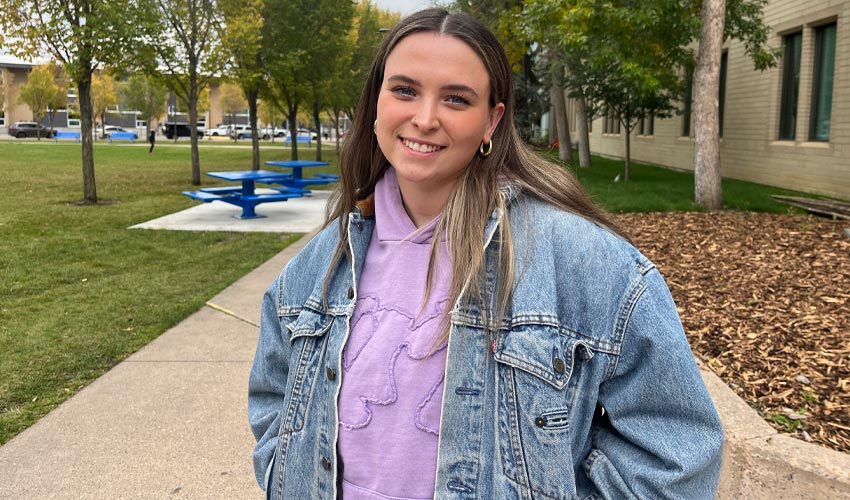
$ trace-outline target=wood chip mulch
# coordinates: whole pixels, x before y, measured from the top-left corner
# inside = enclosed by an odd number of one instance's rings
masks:
[[[614,216],[639,247],[655,263],[665,277],[675,299],[693,350],[711,369],[779,431],[850,454],[850,239],[841,234],[850,224],[812,216],[737,212],[701,213],[677,213],[621,214]]]

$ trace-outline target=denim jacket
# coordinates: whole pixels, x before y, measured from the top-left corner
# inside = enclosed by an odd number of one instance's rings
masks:
[[[495,337],[487,340],[482,315],[476,306],[456,306],[452,309],[434,497],[440,499],[713,499],[720,470],[722,435],[721,424],[696,366],[668,288],[654,265],[627,242],[594,224],[508,187],[505,192],[514,244],[515,274],[511,301]],[[253,459],[257,480],[271,499],[337,499],[343,464],[337,464],[338,400],[342,374],[341,359],[356,301],[358,281],[375,220],[367,208],[350,213],[347,228],[353,262],[344,259],[331,274],[326,306],[323,300],[323,279],[338,240],[338,225],[328,225],[291,261],[264,295],[260,336],[249,383],[249,421],[257,441]],[[496,211],[488,222],[483,243],[486,248],[486,287],[494,288],[500,214]]]

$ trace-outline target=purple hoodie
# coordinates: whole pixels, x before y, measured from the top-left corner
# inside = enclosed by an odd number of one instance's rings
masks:
[[[437,219],[418,231],[404,209],[395,171],[391,166],[375,187],[375,208],[376,226],[370,242],[358,288],[358,299],[350,327],[351,331],[343,353],[343,373],[339,404],[339,449],[343,466],[343,496],[344,500],[431,499],[434,491],[446,351],[446,342],[435,345],[447,319],[451,267],[446,245],[440,245],[431,294],[423,309],[422,302],[424,297],[431,241]]]

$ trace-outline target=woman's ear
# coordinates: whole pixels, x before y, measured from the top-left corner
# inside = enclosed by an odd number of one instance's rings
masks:
[[[500,122],[504,114],[505,110],[505,105],[500,102],[495,105],[489,112],[489,121],[488,126],[482,142],[489,143],[494,132],[496,128]]]

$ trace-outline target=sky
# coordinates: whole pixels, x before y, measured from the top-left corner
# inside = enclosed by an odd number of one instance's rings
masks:
[[[412,13],[432,6],[432,0],[375,0],[372,2],[384,10],[400,12],[403,15],[407,15]]]

